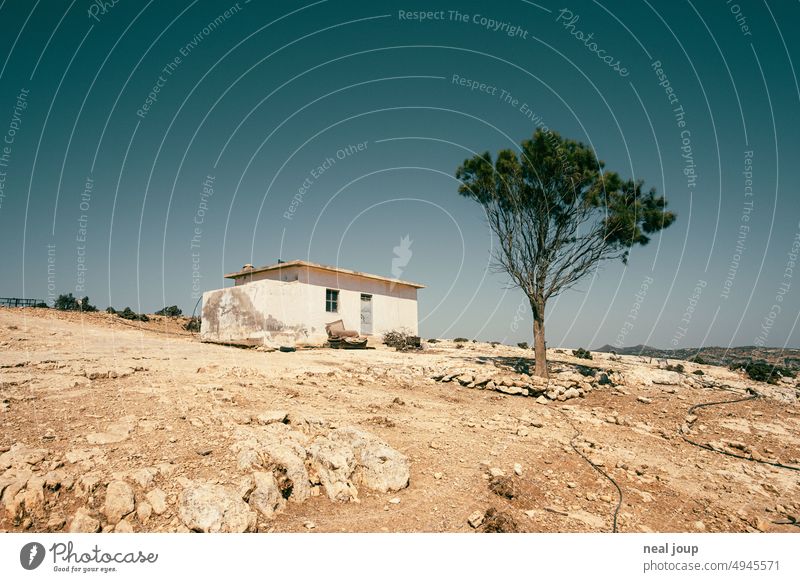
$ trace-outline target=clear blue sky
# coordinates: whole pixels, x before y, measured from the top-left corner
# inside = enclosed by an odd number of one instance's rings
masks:
[[[547,306],[548,345],[596,347],[605,343],[645,343],[663,347],[709,345],[799,345],[800,271],[791,269],[790,254],[800,231],[799,166],[800,105],[798,40],[792,25],[800,20],[797,2],[551,2],[275,2],[271,1],[119,2],[102,9],[87,0],[37,2],[6,0],[0,4],[0,236],[4,253],[0,295],[51,298],[62,291],[89,296],[94,304],[147,311],[176,303],[189,313],[194,306],[193,291],[223,287],[222,275],[243,266],[300,258],[387,275],[403,236],[413,241],[401,277],[427,285],[418,295],[423,336],[463,336],[510,342],[530,341],[532,320],[522,294],[488,266],[492,240],[479,206],[458,196],[454,170],[472,152],[514,147],[540,124],[592,145],[607,167],[656,187],[679,217],[673,226],[633,253],[628,266],[609,264]],[[422,22],[414,11],[432,11]]]

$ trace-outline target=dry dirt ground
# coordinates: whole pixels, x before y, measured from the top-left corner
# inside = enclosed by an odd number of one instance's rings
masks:
[[[176,509],[180,493],[189,482],[207,481],[235,487],[242,476],[231,448],[236,428],[253,422],[264,411],[277,410],[323,418],[335,426],[353,425],[376,436],[410,459],[409,487],[385,494],[360,491],[357,502],[337,503],[322,495],[292,504],[269,520],[259,516],[256,531],[375,532],[463,532],[500,530],[530,532],[609,532],[620,498],[617,527],[620,532],[749,531],[800,532],[800,473],[691,446],[681,436],[682,424],[694,441],[758,459],[800,467],[800,409],[794,380],[772,386],[748,382],[739,374],[722,368],[689,364],[674,385],[647,383],[647,374],[659,372],[657,361],[595,353],[592,361],[575,359],[568,350],[550,350],[554,378],[582,363],[610,372],[619,383],[599,386],[580,397],[541,404],[537,399],[435,381],[432,377],[460,369],[500,376],[531,357],[531,350],[481,343],[438,342],[419,352],[398,352],[383,346],[363,351],[316,349],[269,353],[201,343],[169,320],[127,325],[111,315],[0,308],[0,454],[22,444],[32,449],[27,485],[6,472],[0,509],[0,531],[67,531],[78,509],[98,520],[103,531],[114,529],[102,513],[107,482],[126,474],[139,507],[153,488],[165,492],[163,513],[131,514],[124,521],[134,531],[187,531]],[[746,402],[702,408],[687,422],[687,411],[693,404],[746,397],[747,385],[766,395]],[[101,476],[94,484],[80,481],[88,472]],[[25,507],[20,508],[20,496],[33,489]],[[96,439],[110,433],[118,438]]]

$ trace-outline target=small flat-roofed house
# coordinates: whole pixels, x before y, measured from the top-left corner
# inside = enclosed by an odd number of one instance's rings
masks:
[[[234,281],[234,286],[205,292],[203,296],[201,341],[249,345],[261,345],[294,343],[307,344],[323,344],[327,339],[325,325],[341,319],[346,329],[356,331],[365,336],[379,336],[388,331],[401,329],[418,336],[417,290],[425,286],[416,283],[298,260],[259,267],[246,265],[239,271],[224,276]]]

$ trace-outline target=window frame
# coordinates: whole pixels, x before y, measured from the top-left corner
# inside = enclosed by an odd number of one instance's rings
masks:
[[[339,313],[338,309],[339,303],[339,290],[335,289],[326,288],[325,301],[325,309],[326,313]]]

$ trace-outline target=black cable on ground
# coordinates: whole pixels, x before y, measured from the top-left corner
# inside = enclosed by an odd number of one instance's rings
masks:
[[[731,457],[789,470],[800,471],[800,467],[786,465],[781,463],[757,459],[726,451],[716,449],[707,444],[699,443],[688,438],[682,430],[680,434],[683,440],[690,444],[703,449]],[[752,388],[748,388],[749,397],[723,401],[718,401],[696,404],[689,408],[686,414],[689,415],[699,408],[750,401],[760,398],[762,396]]]
[[[613,514],[613,520],[612,533],[618,533],[618,515],[621,508],[623,498],[623,494],[621,489],[617,482],[597,465],[595,464],[575,446],[575,440],[580,436],[580,432],[571,421],[566,413],[561,409],[557,409],[565,418],[575,433],[570,441],[570,445],[574,452],[582,458],[596,471],[609,481],[616,488],[618,495],[618,501]]]

